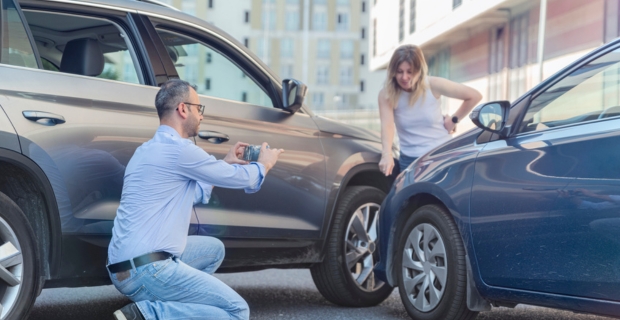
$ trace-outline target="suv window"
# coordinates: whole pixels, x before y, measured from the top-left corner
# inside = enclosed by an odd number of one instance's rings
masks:
[[[537,96],[531,103],[520,128],[521,132],[537,131],[559,126],[599,119],[620,116],[620,49],[616,49],[593,61],[582,66]]]
[[[105,19],[74,15],[39,11],[23,10],[34,39],[45,70],[56,71],[132,83],[144,83],[137,67],[137,59],[124,30],[115,23]]]
[[[160,36],[172,60],[181,79],[196,85],[199,94],[236,101],[245,102],[256,105],[268,107],[273,107],[272,101],[262,88],[240,68],[225,56],[212,48],[192,38],[168,30],[156,29]]]
[[[24,25],[13,1],[9,0],[7,1],[2,1],[2,7],[0,20],[2,23],[2,35],[0,39],[2,39],[1,58],[0,63],[6,64],[34,68],[38,68],[35,55]]]

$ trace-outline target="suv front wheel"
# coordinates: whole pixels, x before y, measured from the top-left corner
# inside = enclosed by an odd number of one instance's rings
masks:
[[[377,244],[377,225],[381,202],[385,197],[385,193],[378,189],[367,186],[354,186],[346,189],[338,205],[327,242],[325,258],[323,262],[312,267],[311,272],[315,284],[322,295],[328,300],[338,305],[358,307],[374,306],[380,303],[390,295],[393,288],[375,277],[374,268],[378,261]]]

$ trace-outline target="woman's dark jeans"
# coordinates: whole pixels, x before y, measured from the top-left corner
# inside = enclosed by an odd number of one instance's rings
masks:
[[[410,157],[402,153],[400,154],[399,163],[400,170],[401,172],[403,171],[414,161],[419,157]]]

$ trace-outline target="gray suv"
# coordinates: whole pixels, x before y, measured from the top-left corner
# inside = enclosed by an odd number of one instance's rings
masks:
[[[292,78],[282,81],[252,53],[229,35],[204,21],[156,3],[132,1],[0,0],[0,46],[0,209],[0,319],[24,319],[42,288],[110,284],[105,267],[107,249],[122,187],[124,168],[137,147],[152,137],[159,124],[153,100],[161,83],[176,77],[196,84],[202,104],[207,105],[196,144],[221,159],[236,140],[256,144],[266,141],[285,151],[258,193],[248,195],[239,190],[215,189],[209,204],[196,206],[188,234],[216,236],[225,243],[227,252],[221,272],[273,268],[309,268],[319,290],[329,301],[346,306],[370,306],[382,302],[393,289],[374,277],[377,218],[380,204],[393,181],[379,173],[380,139],[376,134],[315,116],[303,103],[305,86]]]

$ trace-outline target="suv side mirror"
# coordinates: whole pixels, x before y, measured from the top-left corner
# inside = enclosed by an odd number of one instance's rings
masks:
[[[505,126],[510,108],[510,101],[496,101],[478,105],[470,114],[470,118],[475,125],[484,130],[502,135],[502,132]]]
[[[295,79],[284,79],[282,83],[282,93],[283,109],[287,110],[292,114],[298,111],[301,107],[303,103],[305,96],[307,92],[307,86],[301,82]]]

